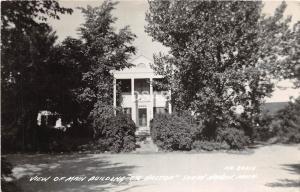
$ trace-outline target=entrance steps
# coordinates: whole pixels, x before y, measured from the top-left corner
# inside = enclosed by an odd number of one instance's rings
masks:
[[[140,147],[135,150],[136,153],[155,153],[159,151],[158,148],[153,142],[150,136],[146,136],[145,140],[139,141],[137,143],[139,146]]]
[[[136,135],[140,136],[143,135],[150,135],[150,129],[146,127],[139,127],[136,131]]]

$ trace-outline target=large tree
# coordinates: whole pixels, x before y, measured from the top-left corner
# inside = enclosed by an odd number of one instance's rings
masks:
[[[4,133],[17,132],[17,140],[8,139],[12,142],[21,141],[22,147],[31,146],[34,142],[34,128],[36,124],[36,119],[38,111],[45,108],[50,97],[56,95],[52,92],[51,96],[49,95],[53,78],[49,78],[50,75],[47,70],[51,64],[51,53],[54,48],[54,43],[57,37],[50,27],[46,22],[49,17],[57,19],[59,14],[72,13],[72,9],[63,8],[55,1],[1,1],[1,19],[2,23],[1,30],[1,80],[1,87],[2,97],[1,104],[2,108],[1,113],[1,122]]]
[[[149,1],[149,11],[146,16],[147,23],[146,32],[158,41],[170,49],[169,54],[165,55],[161,54],[154,56],[154,68],[160,74],[166,77],[172,90],[172,100],[175,110],[179,111],[188,110],[193,111],[197,118],[202,122],[204,127],[207,131],[206,136],[214,138],[216,130],[228,127],[243,128],[247,134],[251,137],[253,127],[257,126],[259,122],[260,107],[264,98],[272,92],[271,67],[274,60],[273,56],[281,52],[274,47],[281,48],[285,45],[283,41],[291,41],[293,35],[288,26],[290,19],[283,20],[283,13],[286,5],[282,4],[273,17],[267,18],[262,17],[262,2],[229,2],[207,1]],[[240,109],[237,116],[234,112],[236,108]]]
[[[83,23],[79,30],[81,35],[81,39],[83,43],[83,51],[87,59],[85,63],[88,69],[82,73],[82,86],[77,91],[78,97],[78,101],[83,104],[85,113],[85,120],[90,119],[95,129],[97,123],[104,115],[102,110],[107,109],[111,111],[113,103],[113,77],[110,70],[119,70],[131,66],[128,60],[131,55],[135,53],[135,48],[131,44],[136,36],[130,31],[128,25],[117,32],[113,26],[116,18],[112,16],[112,11],[117,3],[110,1],[104,1],[101,6],[95,7],[87,6],[87,8],[80,8],[85,18],[85,23]]]

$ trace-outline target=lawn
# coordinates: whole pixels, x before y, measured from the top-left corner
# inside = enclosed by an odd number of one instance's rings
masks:
[[[211,192],[224,191],[252,192],[269,191],[291,191],[299,192],[300,186],[300,145],[274,145],[270,146],[264,146],[239,152],[209,152],[195,153],[191,152],[149,153],[107,154],[40,154],[28,155],[14,154],[5,156],[13,165],[13,178],[18,190],[26,192],[53,191],[57,192],[102,191],[134,191],[139,192],[148,191],[152,192],[159,191],[168,191],[172,192],[181,191],[207,191]]]

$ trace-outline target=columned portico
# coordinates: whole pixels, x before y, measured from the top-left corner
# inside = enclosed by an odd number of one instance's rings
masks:
[[[113,71],[114,79],[114,91],[113,98],[114,102],[114,107],[120,106],[123,108],[123,112],[131,116],[132,119],[136,124],[138,128],[137,134],[149,134],[150,132],[149,125],[150,127],[150,121],[154,116],[155,114],[160,113],[171,112],[170,91],[166,90],[161,90],[154,87],[154,81],[159,81],[162,77],[154,73],[150,66],[151,60],[148,59],[142,56],[140,56],[130,62],[135,66],[128,68],[121,71]],[[121,93],[117,93],[117,84],[120,85],[120,89]],[[116,98],[119,96],[120,94],[120,98]]]

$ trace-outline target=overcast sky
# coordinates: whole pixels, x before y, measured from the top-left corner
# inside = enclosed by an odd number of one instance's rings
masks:
[[[118,19],[114,26],[119,29],[127,25],[129,25],[133,33],[137,34],[137,37],[133,44],[137,47],[137,52],[136,56],[143,55],[151,59],[152,59],[153,54],[157,53],[161,51],[165,52],[167,50],[161,44],[157,42],[153,42],[151,38],[144,31],[144,27],[146,24],[145,18],[145,14],[148,8],[147,0],[123,0],[119,2],[112,14],[118,18]],[[49,21],[55,31],[57,31],[58,39],[59,42],[63,40],[65,37],[70,36],[75,38],[80,37],[77,30],[80,24],[84,23],[84,18],[80,11],[75,7],[85,7],[88,5],[95,6],[99,6],[103,1],[86,1],[60,1],[60,4],[65,7],[72,8],[74,11],[72,15],[62,15],[60,20],[51,20]],[[281,90],[277,89],[272,98],[266,101],[287,101],[289,98],[289,96],[296,96],[300,95],[300,90],[295,90],[288,88],[289,89]],[[286,15],[291,15],[293,23],[300,21],[300,3],[296,1],[287,1],[288,6],[286,10]],[[265,14],[269,15],[273,14],[276,7],[280,5],[281,1],[266,1],[263,11]],[[280,86],[290,86],[288,82],[283,82]]]

